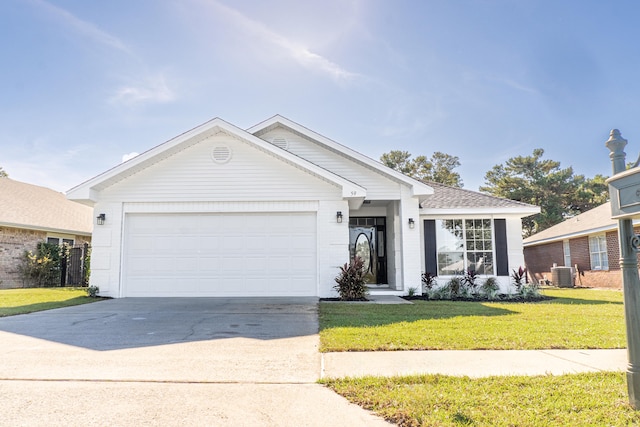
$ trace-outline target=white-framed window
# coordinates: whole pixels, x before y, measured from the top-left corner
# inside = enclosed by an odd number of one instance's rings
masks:
[[[437,272],[438,276],[461,275],[470,269],[480,274],[494,275],[494,246],[491,219],[447,219],[445,220],[436,220],[437,248]]]
[[[54,244],[62,246],[62,245],[66,244],[70,246],[73,246],[75,242],[74,243],[74,239],[52,236],[48,236],[46,240],[47,244]]]
[[[563,243],[564,262],[564,266],[567,267],[571,267],[571,258],[570,245],[569,240],[564,240]]]
[[[609,270],[608,259],[606,241],[606,237],[603,233],[603,235],[589,236],[590,261],[592,270]]]

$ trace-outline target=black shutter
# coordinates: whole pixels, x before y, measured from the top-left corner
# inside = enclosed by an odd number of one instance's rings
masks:
[[[495,254],[496,258],[495,262],[496,266],[496,272],[497,276],[509,276],[508,254],[506,228],[506,219],[494,219],[495,249]]]
[[[435,276],[437,273],[437,254],[436,233],[436,229],[435,220],[424,220],[424,228],[425,250],[425,272],[430,273]]]

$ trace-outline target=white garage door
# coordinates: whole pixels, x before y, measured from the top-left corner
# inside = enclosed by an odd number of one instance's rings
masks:
[[[317,296],[316,220],[315,213],[226,213],[222,214],[127,214],[125,220],[123,272],[123,296]]]

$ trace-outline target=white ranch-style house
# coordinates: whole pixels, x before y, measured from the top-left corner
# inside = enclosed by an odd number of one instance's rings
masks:
[[[68,198],[94,207],[95,222],[92,245],[91,284],[100,288],[100,295],[111,297],[336,296],[334,286],[339,267],[356,255],[364,258],[372,294],[406,295],[410,288],[421,290],[421,272],[436,274],[441,283],[471,267],[483,275],[497,276],[502,288],[508,287],[510,270],[524,265],[521,226],[521,218],[539,212],[538,207],[437,184],[417,181],[279,115],[244,131],[218,117],[158,146],[83,183],[67,192]]]

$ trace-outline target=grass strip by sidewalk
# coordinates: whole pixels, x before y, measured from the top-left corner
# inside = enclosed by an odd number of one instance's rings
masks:
[[[498,302],[428,301],[415,301],[410,305],[392,305],[333,303],[320,303],[320,351],[430,350],[517,349],[572,349],[625,348],[624,310],[622,300],[622,292],[586,289],[549,289],[542,292],[553,299],[530,303]]]
[[[0,317],[22,314],[51,309],[95,302],[104,298],[92,298],[88,297],[85,288],[23,288],[21,289],[10,289],[0,290]]]
[[[321,382],[350,401],[370,410],[399,426],[449,426],[472,425],[511,426],[577,426],[596,425],[609,426],[640,425],[640,412],[634,411],[628,403],[624,373],[603,372],[552,376],[539,376],[533,377],[511,376],[471,379],[467,377],[455,377],[439,375],[430,375],[388,378],[369,377],[361,378],[326,379]]]

